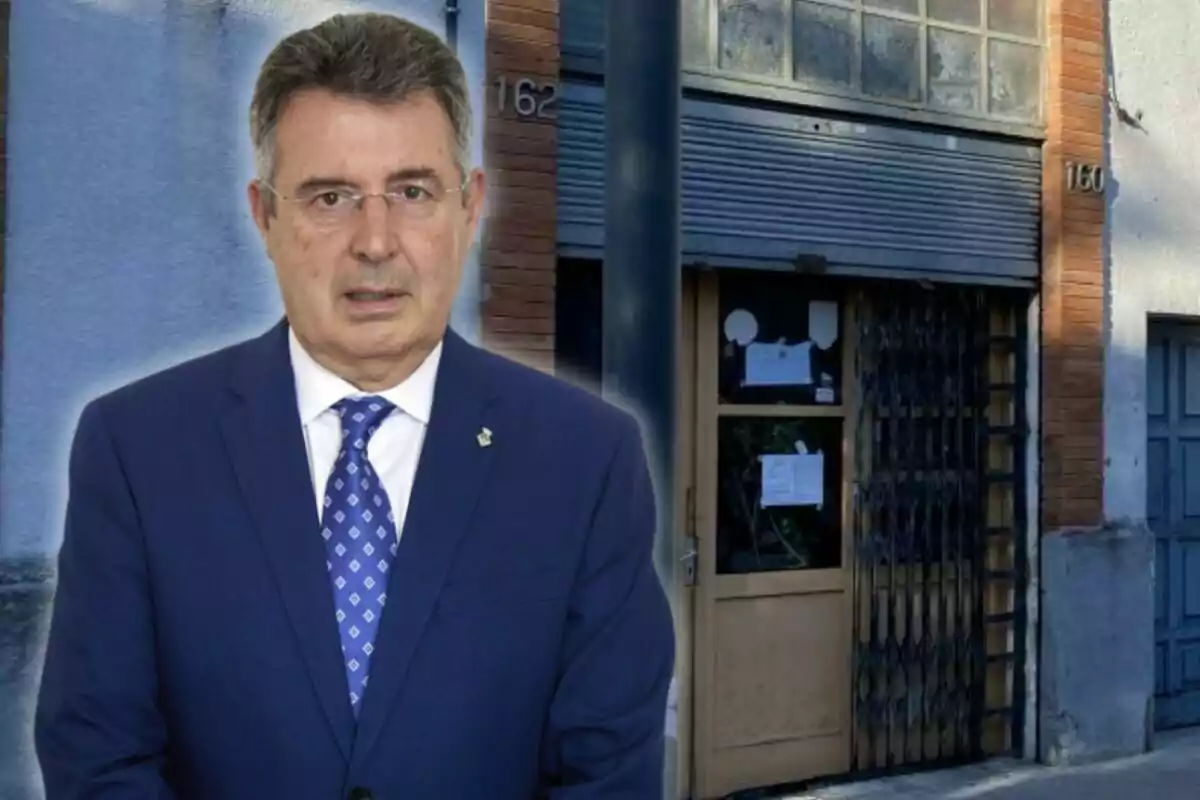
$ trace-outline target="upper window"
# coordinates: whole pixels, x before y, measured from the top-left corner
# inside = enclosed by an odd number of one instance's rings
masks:
[[[695,75],[795,88],[811,93],[888,106],[1028,126],[1041,125],[1043,0],[683,0],[685,70]]]

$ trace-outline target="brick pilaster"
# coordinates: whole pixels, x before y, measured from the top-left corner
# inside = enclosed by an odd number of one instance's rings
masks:
[[[485,346],[547,371],[553,369],[556,244],[556,125],[554,119],[521,117],[515,111],[511,86],[522,77],[556,84],[559,77],[559,0],[488,0],[486,41],[487,115],[485,122],[485,163],[490,179],[491,200],[482,253],[483,279],[482,331]],[[503,78],[510,88],[501,110],[498,84]]]
[[[1042,340],[1043,460],[1042,464],[1043,528],[1049,532],[1066,527],[1098,525],[1102,520],[1104,305],[1103,233],[1106,213],[1103,195],[1068,191],[1066,171],[1070,162],[1100,165],[1107,169],[1104,146],[1107,87],[1105,0],[1049,0],[1046,103],[1047,135],[1044,150]]]

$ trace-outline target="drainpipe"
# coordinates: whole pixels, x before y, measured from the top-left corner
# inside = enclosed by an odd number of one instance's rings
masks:
[[[451,50],[457,53],[458,47],[458,27],[459,5],[458,0],[446,0],[444,8],[446,31],[446,39]]]
[[[604,394],[636,414],[642,423],[660,511],[654,561],[674,606],[676,521],[675,472],[678,415],[677,366],[681,295],[680,218],[680,3],[663,0],[607,0],[605,56],[605,211],[602,307]],[[668,747],[664,797],[676,797],[675,758]],[[677,732],[667,731],[670,742]]]

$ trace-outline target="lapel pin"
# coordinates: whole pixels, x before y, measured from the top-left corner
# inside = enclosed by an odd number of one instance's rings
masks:
[[[477,436],[477,442],[481,448],[490,446],[492,442],[492,431],[486,427],[482,427]]]

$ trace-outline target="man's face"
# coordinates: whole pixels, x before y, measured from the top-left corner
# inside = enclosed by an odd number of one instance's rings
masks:
[[[315,359],[357,384],[389,383],[400,363],[412,369],[443,335],[461,274],[462,265],[475,234],[483,202],[483,176],[476,170],[464,185],[457,161],[452,126],[431,93],[418,94],[400,103],[384,105],[313,90],[295,95],[287,104],[276,128],[275,197],[270,189],[253,181],[248,189],[252,211],[275,267],[290,325]],[[358,206],[356,196],[393,192],[394,198],[368,197]]]

